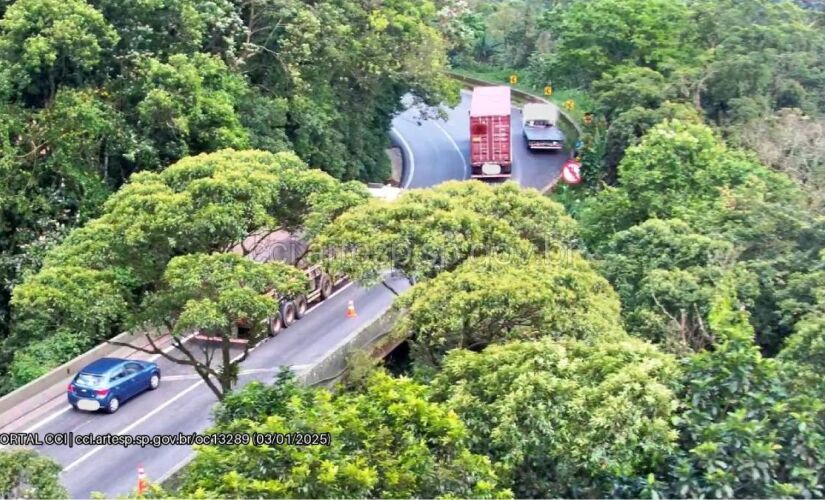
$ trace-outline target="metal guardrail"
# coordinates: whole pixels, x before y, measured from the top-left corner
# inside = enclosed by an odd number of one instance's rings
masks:
[[[555,103],[536,95],[516,89],[511,87],[511,95],[517,99],[525,103],[540,103],[551,104],[557,108],[564,122],[573,128],[580,137],[582,134],[582,130],[578,123],[567,113],[558,107]],[[503,85],[502,83],[492,82],[463,75],[448,71],[447,75],[457,81],[473,86]]]

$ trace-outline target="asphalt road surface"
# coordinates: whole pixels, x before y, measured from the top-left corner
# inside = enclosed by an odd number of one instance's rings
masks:
[[[211,425],[211,410],[217,398],[191,369],[161,358],[156,360],[162,371],[161,385],[157,390],[146,392],[128,401],[114,414],[74,411],[67,404],[45,419],[24,430],[41,434],[72,431],[76,434],[171,435],[201,432]],[[366,290],[354,283],[340,287],[335,295],[311,309],[305,317],[252,351],[242,366],[240,381],[242,385],[252,380],[271,381],[282,366],[289,366],[298,371],[322,357],[351,332],[380,316],[391,304],[394,297],[383,285]],[[101,492],[110,498],[137,488],[137,467],[142,465],[149,480],[161,478],[191,453],[191,448],[183,446],[142,447],[102,446],[44,446],[38,450],[55,459],[63,468],[60,479],[73,498],[89,498],[93,491]],[[354,300],[358,314],[356,318],[345,318],[348,300]],[[406,281],[397,279],[390,283],[398,291],[404,290],[408,285]]]
[[[160,358],[156,360],[161,367],[163,379],[158,390],[147,392],[125,403],[116,414],[90,413],[72,410],[67,403],[25,429],[39,433],[71,431],[75,433],[153,435],[200,432],[210,427],[212,407],[217,399],[191,369]],[[394,297],[384,286],[366,289],[356,285],[348,285],[336,291],[336,295],[314,307],[306,316],[274,338],[258,346],[243,364],[240,380],[241,385],[253,380],[271,381],[281,366],[289,366],[297,371],[321,358],[349,334],[378,317],[390,306]],[[55,459],[63,468],[60,479],[73,498],[88,498],[93,491],[103,492],[107,497],[128,493],[136,487],[138,465],[142,465],[150,481],[160,479],[192,453],[186,446],[141,447],[101,446],[42,446],[39,450]],[[433,186],[447,180],[469,178],[469,93],[462,93],[461,104],[448,111],[448,120],[424,120],[419,123],[414,109],[403,113],[393,121],[393,136],[403,145],[409,164],[402,186],[409,188]],[[520,111],[514,108],[512,118],[514,164],[513,179],[528,187],[543,188],[559,175],[566,153],[529,153],[522,137]],[[357,318],[345,318],[346,303],[352,299],[358,310]],[[407,282],[395,282],[395,289],[405,289]]]
[[[469,151],[469,113],[471,97],[470,92],[462,91],[461,100],[457,107],[447,110],[448,120],[422,120],[418,118],[420,111],[415,108],[408,109],[393,121],[394,136],[405,151],[408,165],[401,185],[406,188],[417,188],[433,186],[445,181],[456,179],[461,180],[470,178]],[[522,117],[520,109],[514,108],[511,115],[511,135],[514,164],[512,178],[523,186],[542,190],[560,175],[561,167],[569,155],[565,152],[538,151],[532,152],[528,150],[522,131]]]

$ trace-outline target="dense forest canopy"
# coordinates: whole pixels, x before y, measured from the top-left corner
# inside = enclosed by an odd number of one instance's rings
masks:
[[[330,432],[333,446],[200,447],[174,493],[186,497],[441,497],[812,498],[825,496],[825,174],[825,23],[823,2],[778,0],[470,0],[300,3],[288,0],[160,1],[19,0],[0,3],[0,99],[3,255],[5,326],[2,360],[5,390],[18,385],[127,327],[171,317],[186,329],[207,320],[222,328],[238,319],[221,306],[241,293],[248,317],[265,316],[274,304],[260,297],[266,280],[291,290],[295,278],[286,267],[262,268],[225,253],[251,231],[304,227],[318,248],[356,251],[314,253],[317,263],[367,286],[381,283],[389,268],[413,284],[392,306],[399,318],[389,338],[409,341],[409,359],[382,367],[353,355],[346,382],[332,389],[302,387],[285,371],[272,384],[224,385],[210,432]],[[383,178],[387,126],[406,92],[430,104],[449,98],[451,86],[440,72],[448,61],[456,70],[496,79],[517,72],[528,91],[550,84],[595,119],[580,124],[584,184],[556,187],[549,196],[509,183],[453,182],[405,193],[392,202],[369,198],[355,179]],[[56,467],[29,455],[7,456],[4,491],[16,491],[27,467],[45,476],[33,488],[58,495]]]
[[[304,162],[343,180],[385,180],[390,175],[387,154],[389,124],[405,93],[430,104],[456,99],[453,85],[440,74],[446,60],[441,37],[435,25],[436,7],[431,2],[393,1],[370,7],[358,1],[308,3],[290,0],[145,0],[23,0],[11,2],[0,1],[0,229],[0,340],[0,379],[5,391],[30,377],[9,379],[10,355],[17,348],[50,333],[42,330],[30,336],[18,329],[11,340],[10,294],[26,272],[37,270],[46,251],[62,239],[71,228],[99,216],[106,197],[139,171],[157,172],[185,157],[227,148],[295,152]],[[82,338],[69,343],[71,353],[89,345],[83,332],[73,332]]]

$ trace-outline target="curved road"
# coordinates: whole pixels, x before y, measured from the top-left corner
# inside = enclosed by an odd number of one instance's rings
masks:
[[[204,431],[210,424],[215,397],[189,368],[158,359],[164,378],[159,389],[142,395],[124,404],[116,414],[110,415],[72,411],[65,401],[55,401],[45,414],[21,430],[40,433],[57,432],[161,435]],[[297,372],[321,358],[352,332],[381,315],[392,303],[394,297],[384,286],[365,289],[352,283],[339,289],[334,296],[313,308],[305,317],[276,337],[258,346],[243,365],[240,384],[253,380],[270,381],[280,366],[290,366]],[[136,487],[137,469],[142,464],[149,479],[159,481],[192,453],[186,446],[164,446],[159,448],[83,446],[79,447],[39,446],[40,450],[62,465],[61,481],[73,498],[88,498],[94,490],[111,497],[127,493]],[[423,120],[420,125],[415,120],[416,110],[407,110],[393,121],[393,135],[402,145],[410,165],[403,183],[404,187],[414,188],[432,186],[449,179],[465,179],[469,177],[469,93],[463,91],[461,103],[448,111],[448,120]],[[514,163],[513,178],[525,186],[543,188],[559,175],[560,166],[566,157],[565,153],[529,153],[522,138],[520,110],[514,109],[512,116]],[[353,300],[358,310],[357,318],[344,318],[348,300]],[[392,286],[401,291],[409,284],[397,280]]]
[[[404,149],[408,165],[401,185],[406,188],[417,188],[434,186],[447,180],[458,179],[468,179],[470,175],[469,154],[469,113],[471,97],[470,92],[462,90],[460,103],[454,108],[447,110],[448,120],[432,120],[418,121],[419,110],[415,108],[408,109],[393,121],[393,137]],[[514,108],[511,115],[512,149],[514,162],[512,179],[524,186],[542,190],[560,175],[561,166],[568,157],[566,152],[532,152],[528,150],[522,131],[521,109]]]

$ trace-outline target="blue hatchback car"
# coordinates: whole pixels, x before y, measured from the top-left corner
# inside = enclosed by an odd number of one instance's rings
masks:
[[[68,386],[68,401],[76,409],[91,411],[103,409],[109,413],[115,413],[123,402],[147,390],[155,390],[159,385],[161,376],[159,367],[153,362],[112,358],[102,358],[81,369]]]

